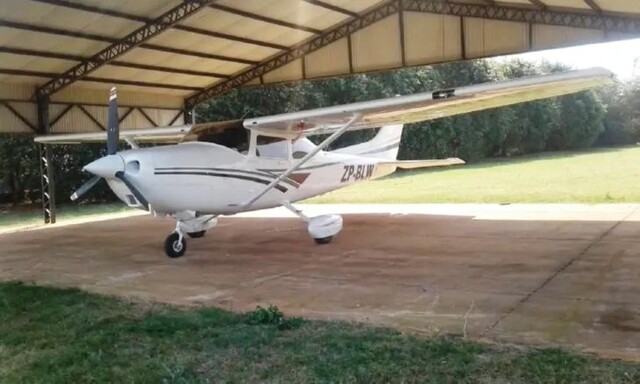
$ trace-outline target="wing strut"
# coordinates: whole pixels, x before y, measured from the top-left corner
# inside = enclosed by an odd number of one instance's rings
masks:
[[[294,164],[270,183],[263,190],[250,200],[242,204],[242,208],[246,209],[272,189],[276,185],[298,169],[319,152],[325,148],[339,137],[353,125],[361,119],[362,115],[356,112],[348,122],[332,134],[315,148]]]

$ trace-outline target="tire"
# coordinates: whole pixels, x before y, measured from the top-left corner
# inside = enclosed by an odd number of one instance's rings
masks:
[[[200,231],[187,233],[190,238],[201,238],[205,235],[206,231],[207,230],[202,230]]]
[[[173,258],[178,258],[184,255],[186,251],[187,247],[186,241],[183,236],[182,241],[180,241],[180,236],[174,232],[167,237],[165,241],[165,252],[168,257]]]
[[[315,243],[320,245],[324,244],[328,244],[332,241],[333,237],[334,236],[327,236],[329,237],[319,238],[315,238],[314,241],[317,242]]]

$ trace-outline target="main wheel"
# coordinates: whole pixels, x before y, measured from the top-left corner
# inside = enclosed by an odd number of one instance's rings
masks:
[[[167,237],[165,241],[165,251],[167,256],[171,258],[178,258],[184,255],[186,251],[187,246],[186,241],[183,236],[181,240],[179,234],[174,232]]]
[[[314,240],[316,243],[317,244],[327,244],[331,242],[333,238],[333,236],[327,236],[329,237],[319,238],[314,238]]]
[[[192,232],[187,233],[189,237],[194,238],[201,238],[205,235],[206,231],[207,230],[200,230],[202,231]]]

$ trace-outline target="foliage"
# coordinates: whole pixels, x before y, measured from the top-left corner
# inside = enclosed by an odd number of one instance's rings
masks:
[[[594,145],[607,146],[640,142],[640,81],[636,80],[627,84],[571,95],[409,125],[405,129],[399,155],[400,159],[419,159],[455,156],[474,162],[484,158],[523,155],[549,150],[566,150],[587,148]],[[273,114],[421,92],[438,89],[568,70],[565,65],[550,63],[532,63],[519,60],[504,61],[488,60],[476,60],[445,64],[431,67],[409,68],[387,73],[378,73],[257,88],[241,88],[198,107],[196,114],[198,121],[215,121]],[[29,137],[4,135],[0,137],[0,178],[12,192],[10,200],[16,203],[38,198],[40,185],[37,149]],[[102,145],[56,146],[53,162],[56,174],[66,176],[57,178],[56,195],[58,202],[67,202],[69,194],[90,176],[81,171],[82,166],[103,154],[104,149]],[[333,144],[333,148],[348,145],[372,138],[373,129],[347,133]],[[97,201],[114,200],[113,196],[102,181],[88,196],[89,200]]]
[[[303,321],[298,328],[282,332],[270,324],[246,324],[247,315],[236,314],[213,308],[187,310],[155,303],[138,303],[85,293],[76,289],[60,289],[31,286],[18,283],[0,283],[0,383],[77,383],[100,382],[156,383],[253,382],[303,383],[310,382],[389,382],[420,383],[462,382],[557,383],[581,382],[633,383],[640,381],[640,365],[576,354],[557,348],[530,349],[521,347],[490,345],[452,337],[427,338],[404,334],[391,329],[336,322]]]
[[[277,306],[270,305],[267,309],[258,305],[255,310],[246,314],[245,315],[245,320],[247,324],[254,325],[275,325],[280,330],[284,330],[298,328],[303,324],[303,320],[297,317],[291,318],[286,318],[284,314],[279,309]]]
[[[604,89],[599,92],[601,98],[608,107],[604,125],[605,129],[601,136],[598,139],[598,144],[606,146],[627,144],[640,142],[640,79],[636,79],[626,84],[618,84]]]

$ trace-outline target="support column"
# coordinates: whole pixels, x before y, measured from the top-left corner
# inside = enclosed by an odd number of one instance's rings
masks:
[[[47,224],[52,224],[56,222],[55,188],[53,176],[53,171],[50,160],[51,156],[51,149],[49,145],[40,144],[39,147],[40,165],[41,179],[42,204],[44,223]]]
[[[56,223],[55,185],[54,178],[54,172],[51,160],[51,145],[41,145],[39,147],[40,168],[41,176],[41,190],[43,209],[44,224]],[[37,107],[38,129],[39,134],[48,134],[50,131],[49,108],[49,100],[48,96],[39,96],[37,99]]]
[[[184,124],[186,125],[195,124],[196,122],[196,112],[195,107],[189,107],[189,106],[185,104],[183,108],[184,118]]]

